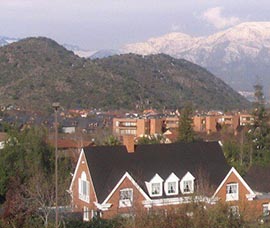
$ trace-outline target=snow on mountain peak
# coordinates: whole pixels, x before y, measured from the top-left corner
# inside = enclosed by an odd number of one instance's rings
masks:
[[[250,79],[249,89],[255,82],[254,75],[261,75],[265,80],[270,82],[266,77],[270,72],[266,72],[270,63],[270,22],[244,22],[228,29],[205,37],[194,37],[181,33],[172,33],[166,34],[160,37],[151,38],[144,42],[125,45],[122,49],[123,53],[128,52],[145,55],[150,54],[164,53],[177,58],[183,58],[205,67],[211,70],[218,75],[224,77],[226,81],[234,87],[238,83],[238,87],[242,89],[242,85],[247,83],[244,79],[248,77],[254,78],[252,83]],[[237,78],[243,78],[238,81]]]

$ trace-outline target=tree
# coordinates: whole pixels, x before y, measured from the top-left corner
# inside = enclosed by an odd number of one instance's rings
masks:
[[[193,125],[192,114],[193,114],[192,107],[191,105],[186,105],[184,109],[182,110],[179,121],[179,132],[178,141],[185,142],[191,142],[195,141],[195,134],[193,129]]]
[[[112,135],[111,135],[108,137],[107,138],[104,142],[104,145],[114,146],[119,145],[121,145],[121,142],[117,139],[119,138],[117,138]]]
[[[269,116],[267,112],[265,107],[265,103],[263,91],[263,87],[260,85],[255,85],[254,87],[255,91],[254,94],[255,100],[253,104],[254,108],[253,112],[254,118],[254,125],[250,126],[250,128],[248,132],[248,136],[251,148],[250,149],[251,156],[250,162],[250,166],[253,162],[258,163],[265,163],[270,157],[270,135]]]
[[[156,134],[154,135],[144,136],[138,139],[137,144],[158,144],[165,143],[165,139],[162,134]]]
[[[6,198],[3,206],[5,215],[5,221],[11,224],[15,224],[15,227],[41,227],[43,222],[44,227],[48,227],[48,218],[50,213],[54,213],[51,208],[55,204],[54,167],[54,151],[52,147],[47,144],[47,135],[45,129],[34,127],[20,131],[15,129],[9,130],[9,137],[4,148],[1,152],[0,161],[0,194]],[[59,203],[66,206],[66,199],[68,195],[66,191],[70,182],[71,159],[60,157],[58,161],[59,179]],[[25,225],[31,222],[37,222],[38,226],[30,225]]]

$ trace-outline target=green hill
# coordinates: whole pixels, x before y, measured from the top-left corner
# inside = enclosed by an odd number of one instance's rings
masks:
[[[123,108],[127,109],[144,108],[172,108],[181,107],[190,100],[196,108],[211,109],[238,109],[248,107],[249,103],[218,78],[202,68],[185,60],[177,60],[166,55],[141,56],[132,54],[114,56],[102,59],[92,60],[81,58],[59,45],[55,41],[45,38],[28,38],[0,48],[0,104],[14,104],[27,109],[40,109],[45,110],[51,107],[51,102],[58,101],[66,108],[77,107],[91,108],[116,109]]]

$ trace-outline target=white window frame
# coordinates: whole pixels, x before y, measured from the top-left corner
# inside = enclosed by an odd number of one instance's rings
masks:
[[[195,177],[189,172],[188,171],[182,179],[181,178],[180,185],[180,189],[183,195],[184,194],[190,194],[194,193],[194,183]],[[189,183],[189,191],[186,190],[187,183]]]
[[[232,215],[236,216],[240,216],[239,210],[239,206],[235,205],[229,207],[229,211]]]
[[[90,183],[91,182],[87,181],[86,173],[84,171],[81,173],[81,177],[78,180],[78,187],[79,199],[85,202],[89,203],[90,201]]]
[[[235,201],[239,200],[239,184],[235,182],[231,183],[228,183],[226,186],[226,201]],[[232,191],[234,192],[229,192]]]
[[[166,195],[178,195],[179,193],[179,178],[173,173],[171,173],[169,177],[166,180],[164,186],[164,188]],[[175,190],[174,192],[170,192],[170,185],[173,184],[175,185],[174,191]]]
[[[193,184],[194,186],[193,181],[194,180],[184,180],[183,183],[183,194],[189,194],[194,192],[193,189],[194,189]]]
[[[88,207],[84,206],[83,209],[83,221],[89,221],[89,211]]]
[[[265,218],[265,216],[269,216],[270,214],[270,203],[264,203],[262,206],[262,214]]]
[[[124,188],[126,189],[121,189],[119,193],[120,193],[119,198],[119,208],[124,207],[131,207],[133,204],[133,189],[131,188]],[[126,193],[124,192],[128,192],[129,193],[125,195],[127,196],[131,196],[129,198],[123,199],[122,196],[124,195],[121,195]]]
[[[153,182],[155,183],[151,183],[151,195],[154,196],[161,196],[162,194],[162,183],[158,182]],[[154,187],[155,185],[155,188],[159,188],[159,191],[157,192],[154,191]]]
[[[163,184],[164,180],[157,174],[155,174],[155,175],[151,180],[150,182],[145,182],[149,193],[150,197],[159,197],[163,195]],[[160,191],[156,193],[154,192],[153,191],[153,185],[159,186],[158,187]]]

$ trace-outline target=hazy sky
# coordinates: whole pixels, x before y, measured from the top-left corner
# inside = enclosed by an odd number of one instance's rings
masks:
[[[32,36],[45,36],[53,39],[62,44],[65,43],[77,45],[86,49],[92,50],[114,48],[118,48],[122,45],[127,43],[143,41],[151,37],[159,36],[171,32],[182,32],[194,35],[206,35],[245,21],[270,21],[270,0],[0,0],[0,36],[5,36],[18,38],[22,38]]]

